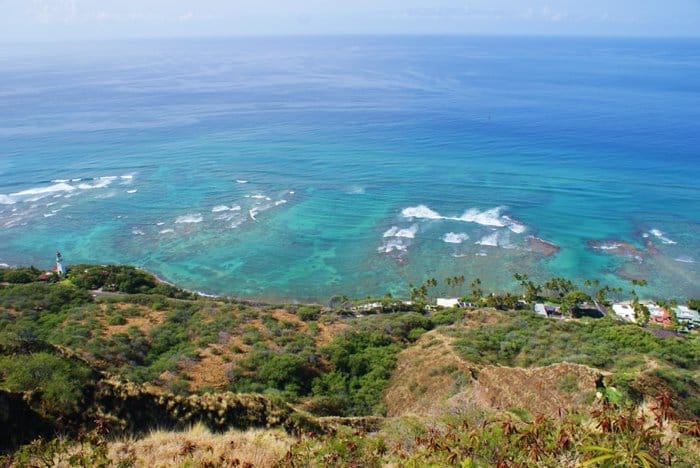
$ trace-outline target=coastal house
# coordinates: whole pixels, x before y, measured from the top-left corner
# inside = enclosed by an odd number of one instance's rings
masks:
[[[561,315],[561,311],[560,307],[555,306],[541,303],[534,304],[534,312],[539,315],[546,317],[557,315]]]
[[[534,311],[535,313],[544,317],[548,317],[547,316],[546,308],[544,304],[539,303],[534,305]]]
[[[650,302],[644,304],[649,311],[649,324],[656,325],[663,327],[671,327],[673,323],[670,312],[664,308],[654,303]]]
[[[630,303],[616,303],[612,305],[613,311],[616,315],[624,320],[629,322],[636,323],[635,313],[634,309]]]
[[[583,302],[579,304],[575,307],[573,312],[575,317],[582,317],[601,318],[607,314],[607,310],[599,303],[595,301],[591,302]]]
[[[384,309],[382,303],[378,302],[372,302],[368,303],[361,304],[351,307],[351,312],[380,312]]]
[[[700,327],[700,314],[698,311],[691,309],[686,306],[680,305],[674,308],[674,310],[678,323],[686,326],[689,328],[695,328]]]
[[[453,307],[460,307],[461,305],[459,299],[460,298],[437,298],[436,302],[437,306],[442,307],[450,308]]]

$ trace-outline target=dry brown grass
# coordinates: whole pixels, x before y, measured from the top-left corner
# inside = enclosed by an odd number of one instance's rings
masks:
[[[223,389],[228,382],[227,371],[230,367],[230,363],[224,360],[223,355],[233,355],[230,351],[226,350],[224,346],[214,345],[209,348],[204,349],[200,354],[200,359],[189,367],[186,371],[190,384],[191,389],[197,389],[205,386],[209,386],[219,390]],[[219,353],[218,355],[213,352],[213,349],[217,349]]]
[[[487,366],[479,372],[478,379],[468,395],[457,396],[476,402],[494,409],[505,410],[512,408],[521,408],[532,415],[541,414],[555,417],[560,410],[578,409],[588,405],[596,390],[596,383],[601,375],[600,371],[583,365],[566,363],[560,363],[544,367],[532,368],[517,368],[494,366]]]
[[[456,355],[451,347],[449,338],[441,334],[439,329],[425,334],[412,346],[398,354],[396,367],[384,396],[388,416],[397,416],[411,414],[422,416],[431,416],[446,411],[448,400],[455,392],[461,389],[461,384],[471,381],[471,366]]]
[[[464,360],[455,353],[449,333],[455,327],[445,327],[426,333],[412,346],[404,350],[398,355],[396,368],[384,396],[388,416],[400,416],[410,414],[421,416],[433,416],[447,412],[453,412],[471,405],[498,410],[520,409],[532,415],[539,414],[554,416],[562,409],[577,409],[588,405],[595,392],[597,380],[602,376],[600,371],[583,365],[563,363],[537,368],[516,368],[497,366],[479,366]],[[495,318],[494,314],[487,310],[470,312],[461,326],[470,327],[492,322]]]
[[[243,466],[247,463],[257,467],[267,467],[282,459],[294,440],[282,430],[265,430],[229,431],[219,434],[213,433],[200,423],[183,432],[155,431],[142,439],[117,441],[109,444],[109,458],[114,464],[131,459],[136,467],[207,466],[235,466],[235,459]]]

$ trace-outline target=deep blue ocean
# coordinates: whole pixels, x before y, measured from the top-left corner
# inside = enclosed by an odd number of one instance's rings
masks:
[[[143,267],[180,286],[204,292],[267,299],[324,300],[331,296],[406,295],[408,283],[455,275],[481,279],[488,290],[514,289],[513,272],[525,272],[539,280],[561,275],[580,282],[591,277],[630,290],[630,278],[645,278],[649,286],[635,289],[643,296],[682,299],[700,293],[700,40],[588,39],[465,37],[328,37],[100,42],[96,43],[0,45],[0,264],[51,266],[55,250],[61,250],[67,262],[128,263]],[[439,294],[458,294],[441,285]]]

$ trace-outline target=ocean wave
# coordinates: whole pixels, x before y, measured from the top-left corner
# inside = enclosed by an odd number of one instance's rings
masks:
[[[509,249],[517,248],[510,241],[509,231],[505,230],[499,230],[487,235],[483,236],[481,239],[475,242],[475,245],[478,245],[492,247],[499,247]]]
[[[230,207],[226,205],[218,205],[214,207],[210,210],[214,213],[222,212],[227,211],[236,211],[241,209],[241,207],[237,205]]]
[[[178,217],[175,221],[175,223],[179,224],[200,223],[204,220],[200,212],[195,214],[189,214],[181,216]]]
[[[410,207],[403,209],[401,213],[403,217],[407,218],[428,219],[438,220],[439,219],[445,219],[443,216],[424,205],[419,205],[414,207]]]
[[[132,230],[132,234],[137,235],[141,235],[141,236],[145,235],[145,232],[142,230],[138,228],[133,228]]]
[[[618,242],[602,242],[598,244],[593,246],[594,249],[603,250],[615,250],[626,247],[625,246],[625,244]]]
[[[242,217],[239,217],[229,224],[229,228],[234,229],[238,228],[238,227],[246,221],[246,219]]]
[[[498,232],[494,232],[494,233],[487,235],[483,237],[479,240],[474,243],[477,245],[494,247],[498,247],[499,243],[499,237]]]
[[[672,240],[666,236],[663,232],[657,229],[650,229],[649,233],[659,239],[664,244],[668,244],[670,245],[677,244],[677,242]]]
[[[692,257],[684,255],[674,259],[675,261],[683,263],[695,263],[695,261]]]
[[[389,253],[397,251],[398,252],[406,252],[409,246],[400,238],[391,238],[384,242],[377,250],[378,252],[383,253]]]
[[[174,229],[168,228],[162,230],[161,231],[160,229],[159,234],[164,234],[173,233],[175,232]]]
[[[249,182],[246,180],[241,179],[237,179],[236,182],[240,184],[245,184]]]
[[[127,190],[126,193],[132,194],[138,192],[138,189],[129,189],[131,190]]]
[[[469,239],[469,235],[465,233],[461,233],[447,232],[441,239],[446,243],[456,244],[460,244],[465,241]]]
[[[131,180],[134,175],[125,175],[121,176],[102,176],[94,178],[85,178],[55,179],[51,181],[51,185],[45,186],[34,187],[9,194],[0,194],[0,204],[10,205],[20,202],[36,202],[47,196],[53,196],[53,198],[58,198],[64,196],[68,198],[84,190],[89,190],[105,188],[109,186],[114,181],[120,178],[127,180]]]
[[[414,238],[418,230],[418,226],[414,224],[408,228],[402,229],[396,226],[393,226],[383,234],[383,238],[394,237],[401,237],[410,239]]]
[[[90,190],[94,189],[105,188],[109,186],[112,182],[118,178],[117,176],[104,176],[92,180],[94,181],[96,180],[97,182],[92,184],[86,183],[77,184],[77,188],[83,190]]]
[[[524,233],[528,228],[523,224],[513,219],[506,215],[501,214],[505,207],[500,206],[482,211],[476,208],[469,208],[460,216],[456,217],[444,216],[424,205],[418,205],[413,207],[409,207],[402,210],[401,215],[406,218],[414,219],[445,220],[475,223],[483,226],[492,227],[507,227],[512,231],[516,233]]]
[[[76,189],[75,187],[69,184],[61,182],[45,187],[39,187],[33,188],[10,194],[9,196],[14,198],[17,197],[24,197],[36,195],[45,195],[52,194],[56,192],[68,192],[72,191]]]

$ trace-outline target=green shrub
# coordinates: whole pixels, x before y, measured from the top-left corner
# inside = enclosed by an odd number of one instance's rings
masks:
[[[41,271],[32,266],[33,267],[12,268],[0,269],[0,282],[6,282],[16,284],[24,284],[34,282],[41,273]]]
[[[298,308],[297,314],[301,320],[306,322],[313,321],[317,320],[320,315],[320,308],[315,306],[303,306]]]
[[[121,315],[114,315],[109,317],[108,322],[109,325],[123,325],[127,323],[127,321],[125,317]]]
[[[76,411],[83,396],[84,388],[90,380],[91,370],[82,363],[44,352],[38,352],[32,354],[0,357],[0,386],[15,391],[36,391],[40,393],[42,409],[49,413],[68,413]]]

